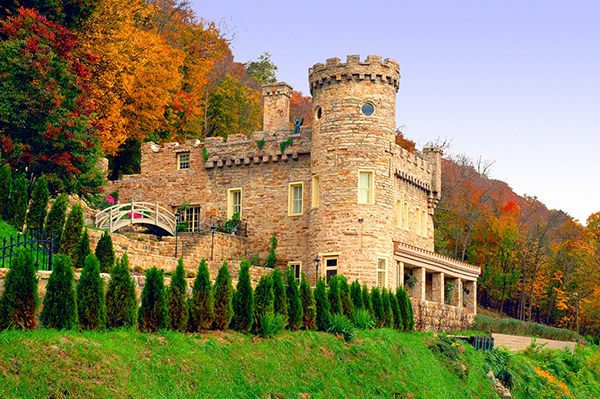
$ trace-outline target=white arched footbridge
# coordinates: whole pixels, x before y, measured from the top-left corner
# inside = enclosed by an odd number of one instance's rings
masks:
[[[111,233],[123,227],[136,224],[143,225],[161,235],[175,235],[176,227],[176,216],[171,212],[157,203],[139,202],[131,201],[133,202],[116,204],[97,213],[95,223],[96,227],[107,230]]]

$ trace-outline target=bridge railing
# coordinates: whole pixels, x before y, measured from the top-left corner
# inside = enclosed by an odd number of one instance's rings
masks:
[[[103,210],[96,215],[96,227],[109,230],[113,232],[127,225],[138,224],[154,225],[160,227],[171,235],[175,235],[176,225],[176,216],[171,212],[157,203],[141,202],[134,201],[127,203],[119,203]]]

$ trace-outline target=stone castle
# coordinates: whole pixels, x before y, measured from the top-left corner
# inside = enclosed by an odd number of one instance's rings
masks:
[[[270,247],[270,239],[274,234],[278,238],[277,267],[294,266],[298,275],[301,271],[314,283],[317,278],[343,274],[351,281],[358,279],[367,285],[391,288],[406,284],[415,305],[416,317],[430,318],[422,324],[438,329],[448,319],[455,319],[454,325],[463,324],[476,312],[476,281],[481,269],[434,253],[434,229],[432,216],[441,194],[441,148],[429,148],[411,153],[395,144],[395,106],[400,77],[399,65],[393,60],[369,55],[364,62],[357,56],[348,56],[345,64],[335,57],[308,69],[313,111],[311,125],[291,131],[289,107],[292,87],[285,83],[270,84],[263,87],[264,114],[263,131],[254,133],[250,139],[244,135],[230,135],[225,143],[221,137],[160,145],[145,142],[142,146],[141,172],[111,183],[111,189],[118,189],[120,201],[140,201],[157,202],[174,211],[186,204],[182,216],[191,232],[209,217],[230,218],[237,213],[247,225],[246,253],[265,259]]]

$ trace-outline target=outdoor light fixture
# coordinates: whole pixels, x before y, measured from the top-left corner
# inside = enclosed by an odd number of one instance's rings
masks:
[[[211,226],[212,241],[211,244],[211,261],[213,261],[214,241],[214,235],[217,228],[213,219],[213,222]]]
[[[317,254],[316,258],[314,259],[316,270],[316,281],[318,281],[319,275],[319,265],[321,260]]]
[[[177,212],[175,214],[176,221],[175,234],[176,240],[175,253],[175,257],[177,260],[178,254],[178,230],[179,224],[180,212],[178,209]]]

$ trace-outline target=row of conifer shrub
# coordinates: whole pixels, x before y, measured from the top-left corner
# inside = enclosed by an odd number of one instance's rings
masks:
[[[126,254],[113,266],[107,290],[104,294],[104,283],[100,275],[100,263],[95,254],[88,253],[85,258],[83,270],[75,290],[71,258],[66,255],[56,255],[53,272],[48,282],[39,319],[43,327],[61,329],[102,329],[136,325],[142,331],[155,331],[167,328],[172,330],[195,332],[210,329],[224,330],[230,328],[245,332],[253,331],[270,337],[284,326],[291,330],[306,329],[328,331],[335,316],[341,316],[361,327],[391,327],[400,330],[412,330],[414,326],[411,304],[405,290],[400,288],[394,293],[376,288],[370,290],[355,280],[350,286],[343,274],[332,277],[327,285],[321,278],[313,291],[304,275],[297,283],[292,267],[287,269],[285,275],[276,268],[272,274],[262,276],[256,288],[252,288],[249,271],[250,263],[246,261],[241,262],[238,284],[234,290],[226,262],[219,270],[214,286],[210,280],[207,262],[202,259],[193,286],[191,298],[187,298],[187,283],[181,258],[167,289],[164,284],[164,272],[155,267],[146,271],[146,279],[139,308]],[[35,329],[38,303],[36,271],[31,254],[24,250],[19,250],[5,279],[5,289],[0,298],[0,329],[12,328]]]

